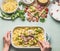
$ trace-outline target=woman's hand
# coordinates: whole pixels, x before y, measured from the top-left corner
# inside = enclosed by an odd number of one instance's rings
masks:
[[[51,47],[49,43],[46,41],[39,41],[38,44],[40,47],[41,51],[51,51]]]
[[[4,44],[3,51],[8,51],[10,46],[10,32],[11,31],[7,32],[3,38]]]

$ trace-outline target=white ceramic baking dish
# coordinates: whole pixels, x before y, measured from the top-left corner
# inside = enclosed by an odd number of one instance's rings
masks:
[[[14,28],[13,29],[11,35],[11,43],[13,47],[18,48],[40,48],[38,47],[20,47],[22,46],[19,47],[15,46],[12,42],[12,34],[15,28],[20,27],[38,27],[40,26],[18,26]],[[45,39],[43,40],[46,40],[46,33],[45,29],[41,27],[39,28],[42,28],[44,31],[44,37]]]

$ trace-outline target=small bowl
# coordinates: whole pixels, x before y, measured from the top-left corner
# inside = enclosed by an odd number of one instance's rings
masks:
[[[39,4],[44,5],[44,6],[48,4],[49,0],[46,0],[48,1],[44,3],[39,1],[40,0],[37,0]]]
[[[32,4],[35,0],[31,0],[33,1],[29,3],[30,2],[26,2],[30,0],[22,0],[22,2],[28,5]]]
[[[16,12],[16,10],[17,10],[19,6],[17,1],[16,0],[17,4],[17,7],[12,11],[8,12],[4,10],[2,6],[4,1],[2,1],[1,8],[2,11],[8,14],[10,14]]]

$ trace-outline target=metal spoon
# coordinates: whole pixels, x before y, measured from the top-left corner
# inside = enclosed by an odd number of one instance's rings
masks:
[[[60,0],[56,0],[56,2],[60,2]]]
[[[40,41],[36,39],[33,35],[30,35],[28,36],[33,38],[38,42]]]

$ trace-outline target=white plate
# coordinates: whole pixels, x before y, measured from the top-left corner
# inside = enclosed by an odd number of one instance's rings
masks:
[[[60,5],[59,7],[57,2],[56,1],[54,5],[53,2],[51,5],[50,3],[49,12],[52,18],[53,17],[55,20],[60,21]]]
[[[13,47],[18,48],[41,48],[39,47],[24,47],[20,46],[20,47],[15,46],[12,42],[12,34],[14,29],[18,27],[40,27],[38,26],[18,26],[14,28],[13,29],[11,35],[11,43]],[[46,41],[46,32],[44,28],[43,27],[44,31],[44,37]],[[42,27],[41,26],[41,28],[42,28]],[[48,40],[48,39],[47,38],[47,40]]]

